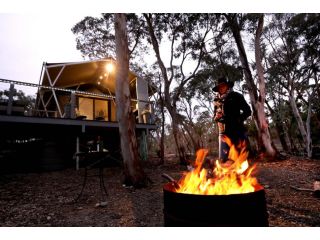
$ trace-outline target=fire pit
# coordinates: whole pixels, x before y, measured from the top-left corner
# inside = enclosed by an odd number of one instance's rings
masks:
[[[232,227],[233,226],[268,226],[268,216],[266,206],[265,193],[263,189],[254,192],[242,194],[220,195],[203,195],[179,193],[175,192],[175,188],[173,183],[168,183],[163,186],[164,200],[164,222],[165,226],[215,226],[219,227],[226,226]]]
[[[229,139],[224,139],[230,148],[229,154],[230,164],[224,165],[217,161],[212,172],[202,167],[205,158],[208,152],[208,149],[200,149],[197,154],[193,169],[185,174],[178,182],[172,179],[170,183],[165,184],[163,188],[164,198],[164,218],[165,226],[264,226],[268,226],[268,215],[266,207],[265,191],[256,178],[252,176],[255,166],[250,167],[247,158],[248,154],[244,141],[237,146],[233,145]]]

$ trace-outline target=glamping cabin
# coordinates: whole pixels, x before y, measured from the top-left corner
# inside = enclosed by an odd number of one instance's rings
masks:
[[[116,84],[115,65],[115,60],[109,58],[100,60],[65,63],[43,63],[39,84],[34,84],[2,79],[2,82],[10,85],[9,92],[14,93],[14,85],[24,85],[38,88],[34,108],[15,115],[13,94],[10,94],[6,108],[0,116],[0,154],[0,159],[3,164],[3,169],[10,169],[14,171],[31,171],[56,170],[66,167],[79,167],[79,159],[74,157],[77,153],[86,151],[105,150],[121,162],[119,128],[116,118],[117,107],[115,101],[115,88]],[[152,93],[152,89],[145,80],[141,78],[131,71],[129,71],[128,79],[131,96],[131,108],[136,121],[136,132],[141,160],[147,160],[148,152],[147,138],[149,131],[156,129],[152,116],[153,106],[149,98]]]
[[[40,85],[51,87],[47,89],[43,87],[39,89],[36,102],[36,115],[58,118],[65,118],[89,120],[95,120],[111,122],[116,122],[115,85],[116,85],[115,66],[115,61],[112,59],[101,59],[103,60],[69,63],[44,63],[43,65]],[[129,70],[128,82],[129,80],[131,99],[131,106],[132,110],[135,114],[137,123],[151,124],[152,105],[149,100],[149,93],[150,89],[147,82]]]

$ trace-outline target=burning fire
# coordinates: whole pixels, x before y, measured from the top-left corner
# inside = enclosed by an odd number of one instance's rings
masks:
[[[262,189],[262,186],[256,181],[258,180],[250,175],[255,168],[255,164],[250,168],[247,160],[248,152],[246,149],[246,144],[243,140],[237,147],[232,143],[230,139],[226,138],[224,140],[230,148],[229,154],[228,158],[234,162],[229,165],[223,165],[217,160],[214,168],[211,177],[208,170],[202,167],[205,158],[208,152],[208,149],[201,149],[197,151],[197,157],[194,165],[194,169],[187,173],[178,182],[180,187],[176,189],[176,192],[183,193],[207,195],[223,195],[247,193],[256,191]]]

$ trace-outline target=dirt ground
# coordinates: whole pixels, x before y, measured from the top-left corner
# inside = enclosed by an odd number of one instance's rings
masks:
[[[171,159],[167,159],[165,164],[158,166],[152,165],[146,166],[145,170],[152,182],[148,188],[136,189],[124,187],[120,182],[121,176],[121,169],[117,167],[104,168],[104,178],[108,193],[107,199],[103,199],[99,186],[99,177],[94,175],[98,172],[96,168],[89,171],[89,175],[94,174],[87,179],[87,184],[81,197],[78,202],[74,202],[81,189],[84,174],[84,170],[68,169],[54,172],[21,174],[0,175],[0,226],[83,226],[87,227],[92,226],[108,227],[135,226],[139,227],[150,226],[163,226],[163,201],[162,186],[168,181],[161,177],[161,173],[166,173],[178,179],[187,167],[181,166]],[[283,161],[264,163],[258,163],[257,179],[265,187],[270,226],[320,226],[320,199],[313,196],[312,192],[297,190],[293,188],[312,188],[314,180],[320,178],[320,160],[308,160],[296,158],[292,158]],[[105,206],[95,206],[105,200]]]

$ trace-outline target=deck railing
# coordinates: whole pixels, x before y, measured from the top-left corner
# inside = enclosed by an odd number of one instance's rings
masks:
[[[87,120],[85,116],[77,115],[77,108],[75,101],[76,96],[86,96],[103,100],[110,100],[115,101],[115,96],[110,94],[95,93],[64,88],[60,88],[40,85],[38,84],[22,82],[5,79],[0,79],[0,83],[5,83],[9,84],[8,92],[8,96],[0,98],[0,115],[9,115],[28,116],[50,118],[60,118],[83,119]],[[133,107],[132,110],[135,115],[137,123],[153,124],[154,122],[153,118],[154,104],[152,101],[146,101],[135,99],[131,99],[132,102],[131,106],[138,106],[141,104],[138,108]],[[56,91],[70,94],[70,102],[61,107],[56,98],[55,100],[57,106],[56,110],[46,108],[46,104],[43,99],[40,93],[47,90],[54,92]],[[22,104],[14,100],[15,85],[18,85],[38,88],[36,103],[33,104],[26,102]],[[98,119],[97,116],[94,120],[105,120],[105,118]],[[7,90],[0,88],[0,90]],[[142,104],[144,107],[140,108]]]

